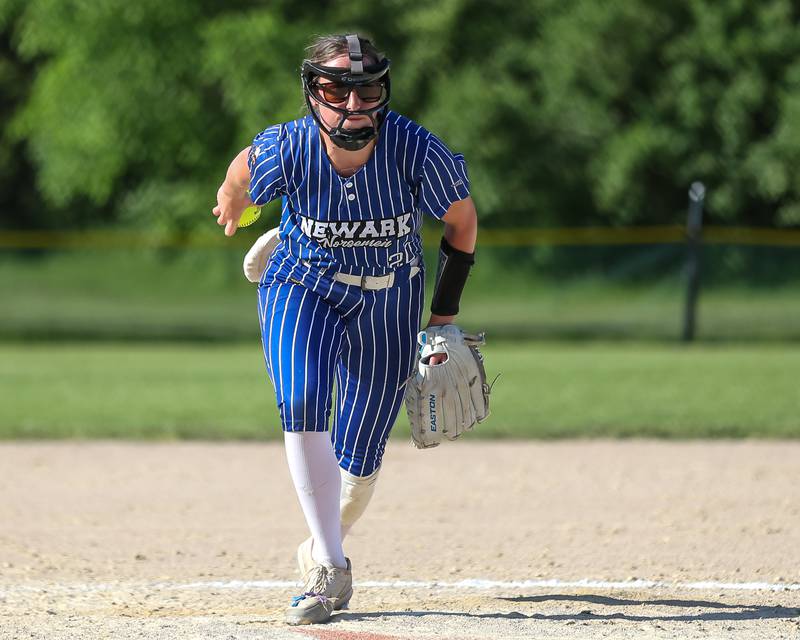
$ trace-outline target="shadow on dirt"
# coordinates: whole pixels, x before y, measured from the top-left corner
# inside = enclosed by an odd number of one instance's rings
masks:
[[[593,595],[573,595],[551,594],[553,595],[526,596],[493,599],[507,602],[531,604],[553,602],[566,602],[585,603],[610,607],[673,607],[687,609],[714,609],[714,611],[703,611],[673,615],[656,614],[646,615],[616,611],[608,613],[597,613],[587,608],[575,613],[560,613],[556,614],[526,613],[519,611],[488,613],[479,613],[444,611],[420,611],[353,613],[344,613],[337,615],[335,619],[346,620],[357,620],[386,617],[417,616],[456,616],[468,618],[549,620],[558,621],[625,620],[633,622],[652,622],[735,621],[797,618],[800,614],[800,609],[792,607],[759,605],[741,605],[699,600],[658,599],[654,600],[625,599]]]
[[[550,619],[623,619],[633,621],[726,621],[792,618],[800,616],[800,609],[792,607],[744,604],[732,604],[703,600],[658,599],[651,600],[627,599],[585,594],[576,595],[551,594],[553,595],[529,596],[498,599],[511,602],[540,603],[558,601],[594,604],[609,607],[643,606],[672,607],[687,609],[713,609],[717,611],[704,611],[674,615],[655,614],[651,615],[630,614],[618,612],[610,613],[596,613],[590,610],[583,610],[577,614],[560,614],[546,617]]]

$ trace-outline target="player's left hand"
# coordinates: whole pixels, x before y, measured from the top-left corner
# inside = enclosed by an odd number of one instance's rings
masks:
[[[426,329],[428,328],[450,324],[455,324],[455,320],[456,316],[441,316],[434,314],[432,314],[427,324]],[[447,360],[447,354],[438,354],[430,356],[430,364],[432,365],[441,364]]]

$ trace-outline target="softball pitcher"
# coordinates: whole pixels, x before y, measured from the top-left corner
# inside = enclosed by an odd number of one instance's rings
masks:
[[[343,552],[342,539],[370,500],[389,434],[403,401],[404,385],[414,366],[424,296],[424,270],[420,232],[424,213],[444,222],[437,281],[428,326],[452,324],[474,255],[477,221],[464,159],[423,127],[388,109],[390,94],[390,61],[368,40],[351,34],[318,37],[309,48],[300,76],[309,114],[297,120],[268,127],[234,159],[218,192],[214,214],[228,237],[234,234],[244,208],[282,198],[279,241],[259,281],[258,308],[266,368],[275,389],[291,474],[311,536],[297,551],[305,589],[286,607],[289,624],[322,623],[348,604],[352,594],[352,564]]]

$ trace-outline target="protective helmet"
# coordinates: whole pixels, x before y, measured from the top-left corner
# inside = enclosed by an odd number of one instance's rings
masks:
[[[329,67],[320,65],[308,60],[303,60],[301,75],[305,99],[309,109],[321,130],[325,132],[337,146],[350,150],[361,149],[377,136],[386,114],[390,97],[390,83],[389,74],[390,60],[384,57],[371,65],[364,66],[360,41],[358,35],[346,35],[350,67]],[[334,128],[328,128],[320,117],[312,101],[311,97],[342,116]],[[344,127],[346,120],[354,115],[367,115],[372,122],[369,126],[349,129]],[[362,102],[372,105],[365,109],[350,111],[346,107],[351,91],[356,91]],[[330,85],[319,84],[320,77],[329,81]]]

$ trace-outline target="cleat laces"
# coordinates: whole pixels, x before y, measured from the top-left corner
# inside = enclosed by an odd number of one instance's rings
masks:
[[[323,604],[329,602],[329,598],[324,595],[329,583],[330,578],[328,570],[324,565],[317,565],[312,569],[313,575],[309,576],[306,585],[307,590],[302,595],[293,597],[291,607],[297,607],[301,601],[307,598],[315,597]]]

